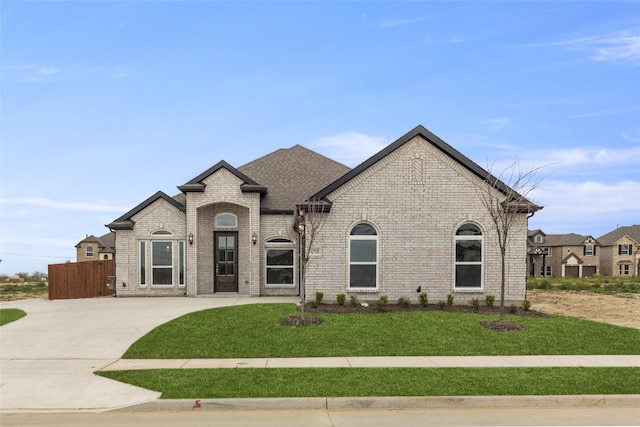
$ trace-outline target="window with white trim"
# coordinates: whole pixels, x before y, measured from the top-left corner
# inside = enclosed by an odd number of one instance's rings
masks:
[[[139,252],[139,282],[141,286],[146,286],[146,241],[140,241]]]
[[[178,258],[178,286],[184,286],[185,284],[185,241],[178,241],[179,249]]]
[[[630,264],[619,264],[619,275],[630,275]]]
[[[268,240],[265,244],[265,280],[267,286],[293,286],[295,281],[295,261],[293,242],[285,238],[275,238]]]
[[[459,227],[455,236],[455,289],[481,289],[483,285],[483,237],[482,232],[477,225],[470,223],[466,223]]]
[[[591,256],[595,255],[595,246],[592,244],[586,244],[584,247],[584,255],[587,256]]]
[[[169,241],[153,241],[151,247],[152,251],[151,256],[152,260],[151,264],[152,270],[152,285],[173,285],[173,242]]]
[[[215,216],[215,227],[220,228],[237,228],[237,216],[233,214],[229,213],[221,213]]]
[[[631,249],[632,245],[628,244],[620,244],[618,250],[618,254],[621,255],[630,255],[631,253]]]
[[[544,239],[542,235],[535,235],[534,240],[535,243],[543,243]]]
[[[90,245],[86,247],[86,257],[93,257],[94,255],[94,249],[92,245]]]
[[[375,228],[371,225],[367,223],[359,223],[352,228],[349,238],[349,289],[378,289],[378,234]]]

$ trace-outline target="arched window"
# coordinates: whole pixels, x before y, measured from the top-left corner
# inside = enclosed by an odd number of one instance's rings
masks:
[[[365,223],[359,223],[352,228],[349,238],[349,289],[376,289],[378,286],[378,236],[376,230],[372,225]]]
[[[481,289],[483,282],[483,237],[480,229],[476,224],[466,223],[459,227],[456,233],[455,240],[455,289]]]
[[[86,247],[86,257],[93,257],[94,255],[94,249],[92,245],[90,245]]]
[[[285,238],[275,238],[267,241],[265,245],[265,250],[266,286],[293,286],[295,275],[294,250],[292,241]]]
[[[237,228],[237,216],[233,214],[229,213],[222,213],[215,216],[215,226],[219,228]]]

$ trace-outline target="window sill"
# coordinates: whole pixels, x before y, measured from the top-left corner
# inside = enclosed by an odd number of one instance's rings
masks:
[[[455,293],[483,293],[484,291],[485,290],[481,287],[479,288],[454,288],[453,291]]]

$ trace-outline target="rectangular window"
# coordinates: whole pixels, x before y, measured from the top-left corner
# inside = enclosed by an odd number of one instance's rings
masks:
[[[590,244],[586,244],[584,248],[584,255],[589,256],[593,256],[594,254],[594,245]]]
[[[619,245],[619,255],[630,255],[630,245],[626,244],[623,244]]]
[[[377,240],[357,240],[353,239],[350,243],[350,288],[375,288],[377,284],[376,276],[377,264]]]
[[[547,265],[546,267],[545,265],[545,269],[544,271],[541,267],[541,276],[548,276],[548,277],[552,276],[552,266]]]
[[[293,249],[267,249],[266,254],[266,285],[294,285],[294,253]]]
[[[140,285],[146,285],[146,241],[140,241],[139,258],[139,266],[140,270],[139,275]]]
[[[619,274],[622,275],[629,275],[630,273],[630,265],[628,264],[623,264],[619,265]]]
[[[152,244],[152,285],[173,285],[173,246],[172,242],[160,241],[154,241]]]
[[[178,284],[181,285],[185,285],[185,242],[180,240],[179,245],[179,263],[178,267],[179,275],[179,280]]]
[[[94,253],[93,246],[87,246],[86,249],[86,257],[93,257],[94,255]]]

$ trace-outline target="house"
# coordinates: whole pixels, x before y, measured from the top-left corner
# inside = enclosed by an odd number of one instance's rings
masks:
[[[92,235],[88,235],[75,246],[77,250],[77,262],[97,260],[109,260],[115,258],[115,232],[110,232],[102,236],[98,237]]]
[[[600,259],[601,253],[599,241],[591,236],[584,236],[573,233],[565,234],[547,234],[540,230],[528,231],[527,251],[528,255],[527,260],[528,269],[530,277],[572,277],[576,278],[589,277],[600,272]]]
[[[640,225],[634,225],[619,227],[612,231],[598,238],[602,245],[601,264],[601,270],[602,274],[611,276],[626,275],[631,276],[640,275]]]
[[[490,294],[500,296],[501,262],[496,233],[482,197],[490,188],[486,182],[497,183],[493,193],[504,199],[507,187],[476,164],[422,126],[418,126],[358,166],[352,169],[299,145],[273,152],[237,168],[222,161],[177,188],[181,192],[172,198],[161,190],[106,226],[116,233],[117,266],[117,292],[119,296],[210,296],[232,294],[257,296],[280,295],[297,296],[300,292],[300,251],[309,236],[294,231],[293,225],[311,208],[324,223],[316,237],[305,276],[307,298],[323,291],[326,301],[334,301],[337,294],[355,295],[360,301],[374,301],[384,294],[392,301],[402,296],[416,302],[418,286],[433,301],[445,300],[450,293],[460,302]],[[525,298],[527,218],[542,207],[526,201],[526,206],[519,205],[511,232],[513,238],[507,252],[505,300],[515,303]]]

